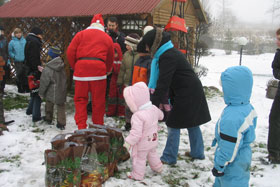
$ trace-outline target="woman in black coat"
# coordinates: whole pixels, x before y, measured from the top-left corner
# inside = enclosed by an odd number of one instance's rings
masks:
[[[200,159],[204,159],[204,147],[202,135],[199,126],[210,121],[211,119],[207,103],[203,89],[202,84],[184,55],[177,49],[173,47],[167,50],[160,56],[158,61],[159,73],[155,91],[151,98],[154,105],[159,106],[160,102],[165,98],[167,92],[169,91],[169,95],[172,106],[172,109],[166,123],[168,127],[168,137],[165,149],[161,158],[164,163],[171,164],[175,164],[177,161],[177,157],[180,139],[180,129],[188,128],[191,150],[189,154],[192,158]],[[154,29],[146,34],[142,39],[153,56],[159,48],[171,40],[170,34],[159,29]]]

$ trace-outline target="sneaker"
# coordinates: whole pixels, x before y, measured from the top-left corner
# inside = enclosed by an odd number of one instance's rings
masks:
[[[131,123],[126,123],[125,128],[126,131],[130,131],[131,129]]]
[[[152,170],[160,174],[160,172],[161,174],[163,170],[163,166],[162,166],[157,170]]]
[[[186,156],[192,159],[197,160],[204,160],[206,158],[204,157],[200,158],[196,158],[191,156],[190,152],[185,152],[185,156]]]
[[[65,125],[62,125],[58,123],[56,126],[57,128],[61,130],[65,130]]]
[[[142,181],[137,179],[136,179],[132,177],[130,172],[127,172],[127,177],[130,179],[137,181]]]

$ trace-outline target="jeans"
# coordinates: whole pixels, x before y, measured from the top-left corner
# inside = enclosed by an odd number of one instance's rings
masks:
[[[35,122],[40,121],[41,119],[41,99],[38,94],[31,96],[31,99],[30,99],[28,107],[26,113],[27,115],[31,115],[32,113],[32,121]]]
[[[179,147],[180,139],[180,129],[172,128],[168,128],[168,136],[165,148],[162,155],[161,160],[166,163],[171,164],[175,164],[177,163],[177,159]],[[204,146],[202,134],[200,128],[201,127],[196,127],[192,128],[187,128],[189,135],[190,147],[191,151],[190,153],[191,157],[198,159],[203,159],[205,158],[204,153]]]
[[[280,94],[278,93],[275,98],[272,106],[269,118],[269,127],[268,144],[268,151],[270,156],[276,157],[280,158]]]

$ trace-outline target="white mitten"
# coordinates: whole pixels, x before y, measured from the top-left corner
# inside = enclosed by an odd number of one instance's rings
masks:
[[[123,146],[124,147],[126,148],[128,152],[130,151],[131,147],[131,145],[129,143],[125,142]]]

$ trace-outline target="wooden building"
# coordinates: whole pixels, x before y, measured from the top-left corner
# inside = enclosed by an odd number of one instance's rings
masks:
[[[141,33],[143,26],[150,25],[165,26],[170,18],[172,6],[172,0],[12,0],[0,7],[0,18],[4,24],[7,36],[10,39],[12,31],[17,27],[21,28],[26,35],[30,31],[33,26],[39,26],[44,32],[44,43],[42,53],[42,59],[44,62],[49,45],[57,45],[62,48],[65,52],[74,35],[79,31],[88,27],[93,15],[99,13],[103,14],[104,18],[111,16],[118,16],[120,29],[127,34],[134,32]],[[185,4],[185,17],[186,25],[188,28],[189,46],[187,50],[191,60],[193,59],[195,28],[201,22],[207,22],[200,0],[188,0]],[[67,68],[66,68],[70,79],[70,69],[66,59]]]

